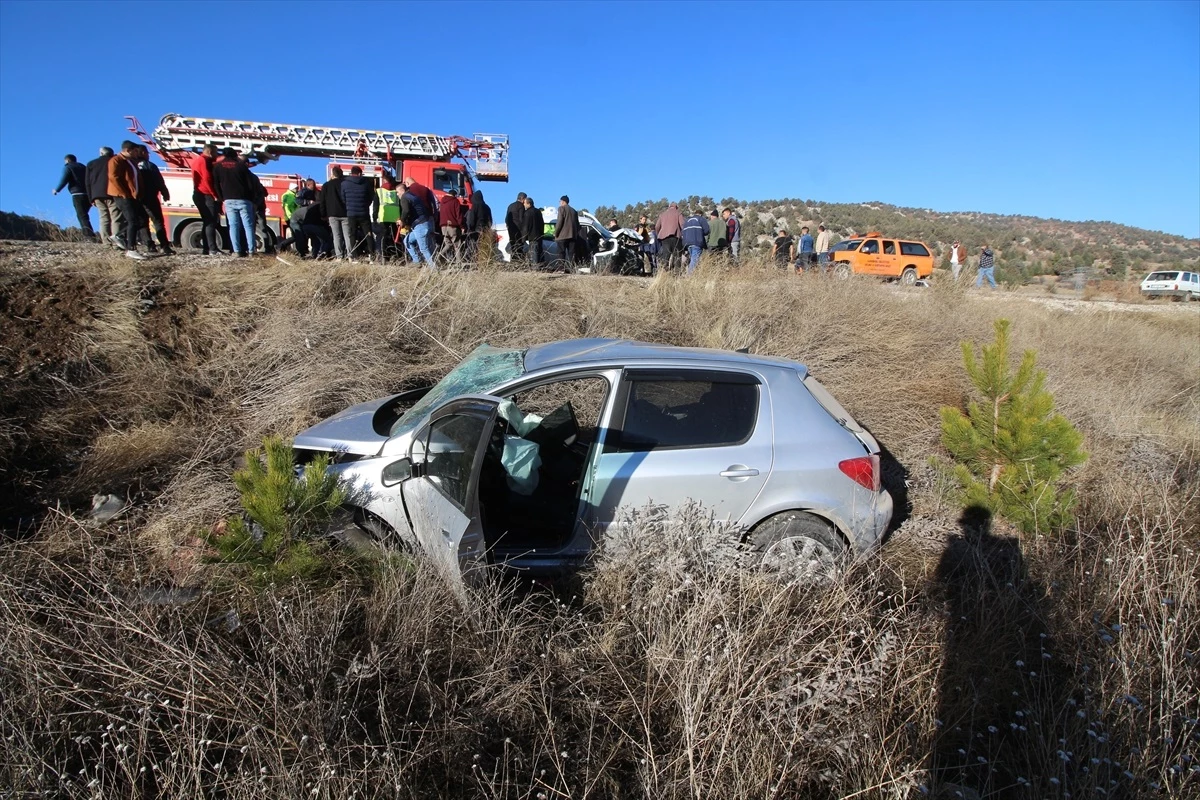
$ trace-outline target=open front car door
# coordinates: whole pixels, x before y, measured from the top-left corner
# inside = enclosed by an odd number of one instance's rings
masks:
[[[401,481],[405,509],[417,540],[452,579],[484,563],[486,550],[478,496],[481,467],[492,433],[501,399],[489,396],[469,396],[456,399],[433,412],[429,422],[415,437],[409,457],[384,468],[384,483]]]

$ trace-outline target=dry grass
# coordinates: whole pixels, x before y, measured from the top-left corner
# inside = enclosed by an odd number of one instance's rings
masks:
[[[754,262],[736,271],[705,265],[693,280],[555,277],[494,270],[433,275],[397,268],[350,265],[327,270],[195,260],[168,271],[103,256],[64,266],[7,262],[6,285],[57,270],[90,287],[92,314],[64,336],[68,362],[36,430],[3,434],[68,438],[80,452],[57,488],[67,496],[109,492],[130,498],[134,508],[107,528],[88,527],[64,511],[48,515],[32,538],[0,544],[0,786],[48,796],[401,797],[909,797],[919,791],[1005,796],[1186,796],[1198,789],[1200,578],[1200,316],[1181,306],[1139,312],[1058,310],[1007,292],[987,295],[939,282],[931,290],[786,276]],[[456,594],[427,566],[385,565],[367,588],[351,583],[323,592],[288,586],[258,595],[208,587],[198,534],[237,505],[229,477],[235,456],[270,432],[287,436],[343,406],[436,379],[479,342],[516,346],[575,336],[614,336],[778,354],[804,361],[906,466],[912,514],[892,540],[836,582],[785,587],[743,566],[699,508],[669,518],[651,508],[578,579],[545,592],[489,582]],[[926,460],[937,448],[937,408],[966,392],[958,341],[987,339],[998,316],[1012,318],[1015,345],[1035,348],[1061,408],[1085,433],[1092,460],[1073,477],[1083,499],[1078,526],[1059,539],[1013,540],[1003,526],[978,536]],[[181,584],[203,589],[179,604],[163,592]]]

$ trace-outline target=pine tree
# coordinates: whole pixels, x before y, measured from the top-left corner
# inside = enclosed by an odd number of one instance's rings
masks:
[[[240,517],[228,520],[225,531],[209,538],[222,562],[242,564],[263,582],[315,577],[327,567],[324,543],[318,541],[324,526],[347,497],[347,491],[336,476],[328,472],[329,457],[317,456],[298,476],[291,444],[277,437],[267,437],[261,449],[246,451],[246,467],[234,473],[233,479],[241,495],[241,502],[251,523]]]
[[[1072,491],[1060,489],[1059,483],[1065,471],[1085,461],[1088,455],[1081,449],[1082,435],[1066,418],[1054,412],[1053,396],[1044,388],[1045,372],[1035,369],[1036,353],[1026,350],[1014,375],[1009,364],[1009,320],[995,321],[996,342],[983,346],[981,360],[977,360],[974,347],[968,341],[961,344],[966,372],[982,400],[970,400],[965,414],[957,408],[942,407],[942,444],[955,460],[954,474],[961,486],[965,505],[980,505],[1010,520],[1026,532],[1042,532],[1063,527],[1077,502]]]

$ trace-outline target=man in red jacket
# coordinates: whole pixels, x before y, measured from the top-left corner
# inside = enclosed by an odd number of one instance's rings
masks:
[[[452,261],[458,261],[461,251],[461,236],[464,223],[464,217],[462,205],[457,198],[455,190],[449,190],[439,209],[439,227],[443,236],[443,245],[442,250],[447,253]]]
[[[218,232],[220,224],[221,206],[212,185],[212,163],[216,155],[216,146],[210,143],[205,145],[200,154],[191,154],[188,159],[188,165],[191,170],[194,190],[192,200],[200,215],[202,223],[202,251],[204,255],[217,255],[220,251]]]

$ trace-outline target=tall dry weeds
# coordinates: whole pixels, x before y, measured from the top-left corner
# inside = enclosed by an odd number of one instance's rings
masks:
[[[705,265],[693,280],[556,277],[491,270],[433,275],[372,265],[303,270],[272,263],[189,262],[151,271],[112,257],[60,267],[91,288],[94,320],[73,332],[70,368],[37,425],[80,444],[76,466],[57,487],[66,499],[107,491],[131,498],[132,508],[108,528],[85,524],[64,505],[29,539],[0,546],[0,785],[47,796],[404,797],[908,797],[920,790],[990,796],[1186,796],[1199,788],[1198,575],[1200,353],[1193,347],[1199,319],[1185,308],[1139,313],[1069,311],[943,285],[923,290],[777,274],[760,262],[734,270]],[[455,593],[428,566],[384,565],[369,587],[279,588],[260,594],[205,590],[198,533],[237,507],[230,477],[236,455],[268,434],[288,435],[349,404],[435,380],[478,343],[518,346],[573,336],[613,336],[777,354],[802,360],[896,456],[913,510],[884,548],[830,583],[783,587],[726,554],[721,531],[697,508],[671,518],[649,509],[583,576],[548,591],[495,582]],[[1017,541],[999,521],[986,529],[963,517],[926,459],[936,446],[938,407],[959,402],[967,389],[957,342],[987,339],[994,318],[1012,318],[1015,347],[1036,349],[1060,408],[1085,432],[1092,461],[1074,477],[1082,499],[1078,524],[1062,538]],[[10,282],[36,268],[8,263]]]

